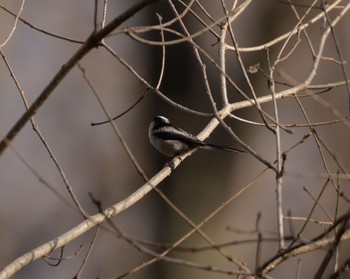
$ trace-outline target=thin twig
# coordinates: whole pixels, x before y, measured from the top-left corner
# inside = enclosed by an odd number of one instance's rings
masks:
[[[328,264],[332,258],[334,254],[337,249],[336,249],[339,245],[342,237],[346,232],[347,229],[350,216],[348,217],[343,220],[332,244],[329,248],[314,277],[314,279],[320,279],[322,278]]]
[[[141,10],[145,7],[159,0],[144,0],[135,4],[120,15],[115,18],[101,30],[97,32],[93,32],[87,39],[86,41],[64,65],[60,69],[24,114],[20,117],[7,134],[5,138],[0,143],[0,157],[7,147],[9,142],[11,142],[23,128],[29,120],[46,101],[55,89],[71,70],[82,58],[94,48],[100,45],[102,39],[110,34],[114,29]]]
[[[96,243],[97,237],[100,231],[100,226],[97,226],[95,230],[92,238],[89,245],[88,250],[85,256],[77,273],[75,277],[76,278],[80,278],[80,274],[81,274],[90,256],[95,243]]]
[[[30,121],[33,129],[36,133],[43,144],[53,162],[57,169],[64,183],[69,194],[80,213],[86,219],[88,215],[83,208],[75,194],[71,185],[65,173],[59,163],[51,148],[39,129],[38,125],[34,121],[33,117],[30,117]],[[28,102],[24,93],[7,59],[2,50],[0,48],[0,53],[15,84],[19,92],[25,107],[28,112],[29,108]]]
[[[283,219],[284,221],[283,208],[282,187],[283,183],[282,174],[281,141],[280,128],[278,124],[273,131],[275,131],[276,145],[276,156],[277,160],[276,167],[276,203],[277,223],[278,235],[280,239],[279,246],[280,251],[285,248],[284,235],[284,230]],[[276,123],[279,123],[279,114],[277,104],[275,85],[274,78],[275,66],[277,61],[271,65],[269,54],[269,51],[267,51],[267,59],[270,71],[270,75],[269,79],[270,83],[270,87],[274,112]],[[280,52],[281,53],[283,48],[282,48]]]
[[[347,67],[345,67],[345,63],[346,63],[341,50],[334,28],[333,28],[331,20],[325,7],[326,5],[325,0],[321,0],[321,7],[324,13],[324,15],[331,30],[331,32],[338,56],[341,63],[341,68],[344,79],[345,80],[349,80],[348,76]],[[349,83],[346,83],[346,88],[348,96],[348,116],[350,113],[350,87]],[[344,9],[348,9],[350,7],[350,3],[349,2],[345,8],[344,6]]]
[[[7,37],[4,41],[4,42],[0,44],[0,49],[1,49],[8,43],[15,31],[17,27],[17,24],[24,7],[25,1],[26,0],[22,0],[21,5],[18,12],[15,16],[15,20],[12,28],[9,35]]]
[[[216,246],[214,242],[190,220],[186,215],[158,189],[154,187],[152,187],[170,207],[190,225],[198,234],[215,248]],[[134,166],[139,174],[143,179],[145,183],[149,182],[149,178],[148,178],[129,148],[126,142],[123,138],[115,124],[112,121],[111,123],[113,130],[122,144]],[[90,88],[96,97],[100,105],[104,111],[107,117],[110,118],[108,111],[106,107],[101,100],[97,91],[93,86],[88,77],[84,69],[78,63],[78,66],[82,73],[84,78],[88,84]],[[236,263],[241,269],[245,267],[240,264],[240,263],[236,261],[230,256],[225,253],[218,247],[216,249],[230,261]],[[172,251],[170,248],[168,252]]]
[[[25,19],[22,19],[24,18],[18,16],[19,21],[20,21],[31,28],[37,31],[46,35],[66,41],[74,43],[82,44],[85,42],[83,41],[82,41],[66,37],[49,32],[48,31],[38,27],[34,25]],[[5,7],[1,5],[0,4],[0,8],[5,11],[11,15],[15,17],[17,17],[17,14],[14,13]]]
[[[292,247],[289,247],[273,256],[273,257],[264,263],[261,267],[257,269],[257,275],[264,275],[273,270],[280,264],[286,260],[299,255],[307,253],[326,247],[335,243],[336,239],[334,236],[326,237],[329,234],[338,226],[341,225],[350,218],[350,212],[346,212],[346,213],[338,218],[335,223],[322,233],[309,241],[296,245]],[[341,235],[341,240],[350,239],[350,229],[349,229]]]

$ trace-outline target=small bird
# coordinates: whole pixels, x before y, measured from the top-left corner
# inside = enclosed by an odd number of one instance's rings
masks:
[[[222,146],[215,145],[206,143],[202,141],[195,136],[175,126],[170,123],[169,119],[163,116],[156,116],[150,124],[148,133],[151,144],[160,152],[165,155],[170,157],[174,157],[185,153],[191,150],[198,148],[206,149],[211,150],[219,150],[223,151],[240,153],[245,151],[233,148]]]

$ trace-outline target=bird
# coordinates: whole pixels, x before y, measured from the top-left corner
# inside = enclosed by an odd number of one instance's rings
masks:
[[[206,143],[202,141],[197,137],[172,124],[169,119],[163,116],[155,116],[149,126],[148,134],[150,142],[154,147],[158,151],[163,154],[170,157],[175,157],[183,154],[187,152],[198,148],[202,149],[213,150],[218,150],[237,153],[246,152],[242,150],[234,148],[223,146]]]

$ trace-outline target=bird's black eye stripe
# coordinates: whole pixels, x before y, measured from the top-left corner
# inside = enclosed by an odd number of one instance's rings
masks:
[[[154,131],[162,129],[166,130],[169,129],[170,131],[171,127],[170,125],[163,122],[161,123],[155,123],[154,128],[153,126]]]

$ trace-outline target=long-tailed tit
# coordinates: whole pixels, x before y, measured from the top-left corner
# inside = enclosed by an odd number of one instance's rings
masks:
[[[158,151],[167,156],[173,157],[187,152],[194,149],[199,148],[213,150],[213,149],[218,150],[232,152],[245,152],[245,151],[233,148],[215,145],[206,143],[202,141],[195,136],[171,124],[169,120],[165,117],[161,116],[156,116],[150,124],[148,133],[151,144],[155,147]]]

